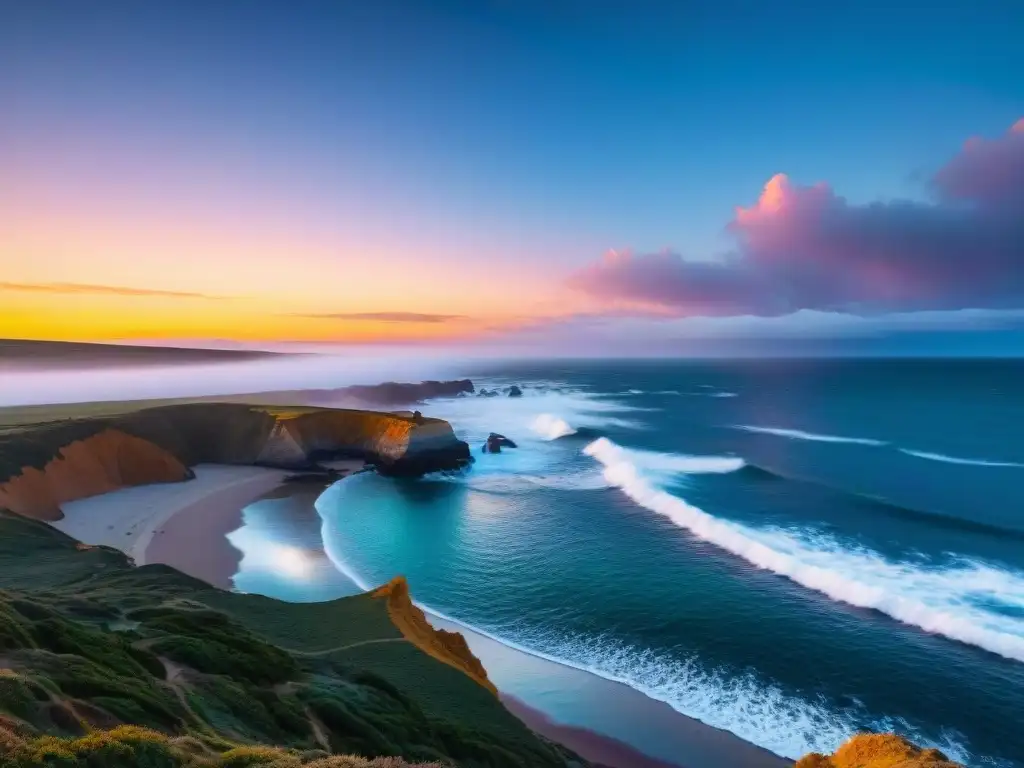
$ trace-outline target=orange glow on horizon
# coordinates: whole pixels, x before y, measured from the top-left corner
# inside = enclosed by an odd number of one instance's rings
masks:
[[[524,315],[544,316],[572,311],[547,276],[534,274],[512,261],[495,259],[453,260],[444,244],[383,251],[372,243],[338,241],[337,237],[283,228],[280,222],[257,220],[238,233],[194,221],[168,222],[157,217],[90,216],[90,203],[64,214],[40,201],[34,206],[0,198],[0,210],[11,209],[25,215],[10,217],[0,240],[0,338],[100,341],[219,339],[250,342],[422,343],[483,338],[522,323]]]

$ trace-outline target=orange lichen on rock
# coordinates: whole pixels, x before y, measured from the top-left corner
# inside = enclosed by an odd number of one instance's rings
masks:
[[[795,768],[963,768],[958,764],[951,761],[937,749],[921,749],[901,737],[891,734],[858,734],[843,744],[830,756],[813,753],[804,757],[796,763]]]
[[[389,617],[405,638],[429,655],[461,671],[496,695],[498,691],[488,678],[486,671],[480,661],[472,653],[461,633],[435,629],[427,620],[423,611],[413,604],[406,579],[401,575],[370,593],[373,598],[386,599]]]
[[[59,454],[42,468],[24,467],[21,472],[0,485],[0,507],[26,516],[48,521],[62,519],[61,503],[104,493],[130,486],[162,482],[176,482],[191,478],[191,471],[172,454],[151,442],[115,429],[107,429],[88,438],[70,443],[60,449]]]

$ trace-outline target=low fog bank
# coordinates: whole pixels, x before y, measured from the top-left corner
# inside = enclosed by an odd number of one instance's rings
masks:
[[[458,378],[473,362],[472,358],[447,355],[436,351],[389,349],[380,351],[367,350],[341,355],[285,355],[234,363],[134,367],[55,368],[51,365],[0,374],[0,406],[19,406],[67,403],[232,395],[281,390],[329,388],[394,381],[418,382],[423,379]]]

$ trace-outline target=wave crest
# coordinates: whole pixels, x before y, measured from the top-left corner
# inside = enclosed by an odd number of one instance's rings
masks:
[[[900,448],[900,451],[905,454],[919,458],[946,463],[973,466],[1016,468],[1024,468],[1024,464],[1015,462],[960,458],[946,455]]]
[[[717,518],[650,483],[641,467],[629,460],[629,452],[603,437],[588,445],[583,451],[603,465],[605,478],[641,506],[672,520],[675,524],[764,570],[769,570],[839,602],[880,611],[908,625],[987,650],[1010,659],[1024,662],[1024,621],[1013,615],[993,612],[976,605],[980,597],[995,592],[1003,601],[1024,609],[1024,576],[977,563],[945,570],[926,570],[909,564],[891,563],[872,551],[847,549],[837,542],[784,530],[760,531]]]
[[[886,446],[886,442],[870,438],[850,437],[813,433],[800,430],[792,429],[746,425],[734,425],[733,428],[753,433],[773,435],[777,436],[810,441],[858,444],[876,446]]]
[[[552,414],[546,413],[542,413],[535,417],[530,426],[533,431],[542,437],[547,440],[553,440],[577,433],[576,429],[563,419]]]

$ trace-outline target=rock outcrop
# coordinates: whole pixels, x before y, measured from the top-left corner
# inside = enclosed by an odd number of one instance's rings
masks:
[[[796,763],[795,768],[962,768],[958,764],[950,761],[946,756],[936,749],[922,749],[912,744],[901,737],[891,734],[858,734],[841,746],[830,756],[813,753],[804,757]]]
[[[516,385],[512,385],[509,389],[508,394],[509,397],[521,397],[523,394],[522,390]]]
[[[471,460],[467,444],[458,440],[448,422],[422,417],[414,418],[388,413],[306,407],[290,408],[221,403],[200,403],[144,409],[110,417],[81,419],[35,425],[0,433],[0,507],[43,520],[61,519],[60,503],[135,485],[185,480],[193,476],[189,467],[199,463],[250,464],[300,470],[315,469],[318,461],[333,458],[362,458],[383,474],[415,477],[428,472],[459,469]]]
[[[517,444],[510,439],[500,434],[491,432],[482,447],[483,453],[500,453],[502,447],[517,448]]]
[[[405,638],[427,654],[461,671],[497,696],[497,690],[488,677],[483,665],[471,651],[462,634],[433,628],[422,611],[412,602],[407,581],[404,577],[399,576],[370,593],[373,598],[386,599],[389,617]]]

